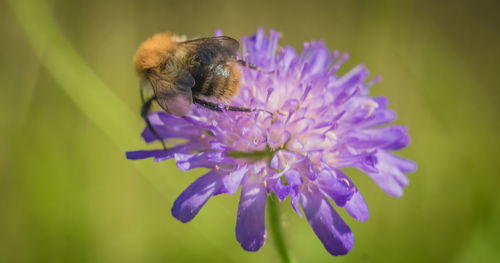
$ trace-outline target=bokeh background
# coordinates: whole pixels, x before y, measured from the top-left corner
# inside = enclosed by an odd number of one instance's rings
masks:
[[[396,123],[408,126],[412,142],[400,155],[416,161],[419,167],[417,172],[409,175],[410,184],[401,199],[389,197],[365,176],[354,170],[346,171],[362,192],[369,206],[371,218],[362,224],[341,213],[355,233],[355,248],[345,257],[333,257],[328,254],[307,223],[293,212],[287,200],[281,204],[287,243],[296,262],[500,262],[500,177],[498,173],[499,114],[500,6],[498,1],[224,1],[119,1],[7,0],[0,3],[0,262],[279,262],[270,236],[266,245],[257,253],[244,252],[236,241],[234,233],[238,196],[221,195],[211,199],[192,222],[183,225],[169,214],[173,201],[203,170],[181,173],[171,161],[157,163],[147,160],[133,162],[125,159],[124,151],[145,148],[138,134],[144,126],[139,116],[140,103],[137,78],[133,70],[132,57],[139,44],[154,33],[167,30],[193,36],[210,36],[217,27],[236,38],[254,33],[258,27],[273,28],[282,33],[281,45],[291,45],[300,50],[304,41],[323,39],[330,48],[351,53],[351,58],[343,67],[343,73],[359,63],[365,63],[373,74],[382,75],[383,81],[372,88],[372,94],[388,96],[391,106],[399,115]]]

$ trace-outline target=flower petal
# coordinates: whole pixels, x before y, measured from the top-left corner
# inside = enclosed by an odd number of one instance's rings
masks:
[[[360,122],[360,127],[364,127],[365,128],[384,124],[389,123],[395,120],[396,118],[396,114],[394,111],[386,109],[381,109],[383,110],[376,110],[375,109],[373,113],[368,112],[367,116],[369,116],[366,120],[361,123]]]
[[[134,151],[126,152],[126,158],[130,160],[134,160],[143,159],[154,157],[157,158],[161,156],[163,156],[167,154],[165,150],[141,150],[139,151]]]
[[[405,174],[416,170],[416,164],[413,162],[397,156],[384,150],[379,150],[374,156],[376,160],[375,163],[375,167],[378,171],[378,172],[363,170],[378,186],[388,194],[395,197],[401,197],[403,193],[403,189],[409,184],[408,179]]]
[[[292,188],[288,185],[284,185],[279,177],[275,179],[270,179],[266,180],[267,182],[267,187],[269,191],[274,192],[277,196],[280,202],[284,201],[289,194],[290,192],[290,188]]]
[[[148,118],[152,126],[162,139],[173,138],[196,139],[201,137],[203,135],[203,131],[201,127],[197,126],[192,123],[187,121],[183,118],[176,117],[164,112],[156,112],[148,115]],[[142,136],[147,143],[158,140],[158,139],[147,126],[143,131]]]
[[[217,171],[212,171],[200,177],[184,190],[184,191],[175,201],[171,210],[173,216],[181,222],[185,223],[193,219],[202,207],[214,193],[216,193],[222,185],[222,176],[223,174]]]
[[[303,190],[300,198],[300,202],[304,211],[305,215],[314,231],[323,244],[327,251],[333,255],[345,255],[352,249],[354,242],[354,237],[350,229],[336,212],[328,201],[318,190],[315,186],[309,185],[310,188]]]
[[[378,147],[385,149],[398,150],[407,146],[409,142],[409,138],[407,134],[407,129],[403,126],[389,126],[385,127],[376,129],[368,129],[356,131],[351,132],[346,138],[345,141],[352,147],[359,149],[366,149]]]
[[[324,167],[318,174],[318,181],[319,185],[318,190],[322,191],[325,195],[332,199],[337,205],[343,207],[352,196],[355,191],[357,190],[353,183],[349,179],[346,175],[339,170],[333,170],[328,167]]]
[[[301,211],[300,212],[299,201],[299,191],[297,186],[291,188],[290,196],[291,200],[291,204],[296,213],[302,218],[303,217]]]
[[[239,187],[244,176],[248,171],[250,169],[246,165],[232,172],[223,178],[223,183],[229,194],[231,195],[235,194]]]
[[[177,162],[177,167],[183,171],[187,171],[191,169],[200,167],[212,169],[217,169],[217,167],[232,168],[232,159],[225,156],[221,153],[213,152],[202,152],[197,154],[175,154],[174,156]]]
[[[265,208],[267,195],[266,190],[258,175],[248,175],[242,187],[238,210],[236,228],[236,238],[243,248],[248,251],[257,251],[263,246],[266,240],[265,215]]]
[[[349,215],[359,221],[364,222],[369,218],[369,213],[367,205],[363,197],[359,191],[356,191],[347,202],[344,206],[344,207]]]
[[[332,84],[336,87],[356,87],[356,86],[364,81],[368,75],[368,72],[363,64],[360,64],[355,67],[341,77]]]

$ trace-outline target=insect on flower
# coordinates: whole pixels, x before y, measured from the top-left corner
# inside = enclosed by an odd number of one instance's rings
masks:
[[[155,48],[159,55],[152,61],[136,57],[139,72],[155,86],[156,99],[166,112],[142,113],[148,124],[141,135],[147,143],[172,139],[184,139],[169,149],[150,150],[127,152],[127,158],[134,160],[153,157],[156,162],[174,158],[179,169],[185,171],[200,167],[210,170],[198,178],[179,195],[172,206],[172,215],[183,223],[192,220],[212,196],[225,193],[233,195],[241,189],[236,224],[236,239],[246,251],[257,251],[264,245],[267,235],[265,220],[266,199],[272,192],[282,201],[289,200],[292,207],[300,216],[304,214],[312,229],[329,253],[340,256],[347,253],[354,247],[354,234],[336,211],[343,208],[354,219],[363,222],[369,218],[368,207],[361,193],[342,169],[351,167],[358,169],[368,176],[384,191],[391,196],[400,197],[409,182],[406,174],[416,170],[416,164],[393,153],[407,146],[410,142],[406,127],[389,124],[397,118],[395,112],[389,109],[387,98],[370,96],[370,89],[380,78],[368,79],[368,71],[364,65],[359,65],[341,76],[338,71],[349,55],[330,51],[322,41],[305,42],[301,53],[289,46],[278,49],[279,32],[271,30],[269,36],[261,28],[256,34],[241,39],[242,49],[241,58],[248,62],[246,67],[238,68],[237,41],[224,37],[219,37],[176,43],[178,54],[169,47]],[[201,68],[212,75],[221,76],[232,70],[241,76],[240,90],[217,95],[236,108],[266,110],[250,112],[226,111],[203,102],[209,89],[196,85],[202,83],[212,83],[212,79],[196,74]],[[223,52],[212,53],[214,49],[198,48],[205,41],[222,48]],[[157,71],[178,74],[163,80],[155,75]],[[215,56],[224,62],[203,65],[203,61],[212,61]],[[181,63],[182,59],[194,56],[196,63]],[[272,69],[272,74],[255,68]],[[197,71],[189,71],[188,65],[194,65]],[[197,55],[184,56],[191,51]],[[192,103],[202,105],[197,108]]]
[[[151,125],[147,117],[150,111],[152,102],[156,100],[163,110],[175,116],[186,116],[191,110],[192,104],[195,103],[214,111],[220,111],[224,110],[231,111],[248,112],[257,111],[261,109],[221,105],[206,99],[213,99],[219,102],[227,102],[238,94],[241,84],[241,67],[246,65],[245,60],[239,60],[236,55],[240,45],[238,41],[230,37],[225,36],[201,38],[180,42],[176,41],[173,36],[167,33],[157,34],[143,42],[137,51],[134,59],[136,70],[141,77],[141,96],[143,103],[141,114],[148,126],[156,135],[162,141],[158,134]],[[155,95],[145,101],[143,91],[148,86],[152,86]],[[252,69],[260,70],[253,65],[249,65]]]

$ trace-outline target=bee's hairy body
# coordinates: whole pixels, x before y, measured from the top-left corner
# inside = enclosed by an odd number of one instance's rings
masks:
[[[148,79],[152,86],[159,105],[166,111],[174,115],[183,116],[189,113],[193,99],[213,99],[220,102],[227,102],[233,97],[237,95],[241,84],[241,69],[235,54],[240,46],[236,40],[226,37],[203,38],[182,42],[176,42],[170,34],[158,34],[147,40],[139,47],[135,57],[136,71],[142,76]]]
[[[174,51],[173,59],[166,62],[155,69],[155,70],[166,73],[172,76],[180,69],[187,71],[194,78],[195,83],[191,90],[193,97],[197,97],[201,96],[214,98],[225,102],[237,95],[237,93],[241,84],[241,69],[234,59],[215,62],[211,64],[205,64],[199,61],[194,50],[188,50],[178,50]]]

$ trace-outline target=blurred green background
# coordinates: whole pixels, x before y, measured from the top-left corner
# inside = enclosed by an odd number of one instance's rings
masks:
[[[354,231],[356,242],[353,250],[345,257],[333,257],[328,254],[307,223],[292,211],[288,200],[281,205],[287,242],[295,262],[500,262],[500,177],[498,173],[499,89],[500,5],[498,1],[316,1],[69,1],[55,0],[37,1],[7,0],[0,3],[1,54],[0,67],[0,262],[280,262],[270,236],[266,245],[257,253],[244,252],[236,241],[234,231],[239,196],[222,195],[211,199],[192,222],[183,225],[171,216],[170,209],[174,200],[203,170],[181,173],[171,161],[157,163],[147,160],[133,162],[125,159],[124,151],[145,148],[138,134],[144,126],[139,116],[138,80],[133,70],[132,57],[139,44],[154,33],[166,30],[192,36],[209,36],[217,28],[236,38],[254,33],[258,27],[274,28],[282,33],[281,45],[291,45],[300,50],[304,41],[324,38],[329,48],[349,52],[352,58],[343,66],[343,72],[363,61],[374,74],[381,74],[384,80],[372,88],[373,94],[387,96],[399,117],[396,123],[408,126],[413,143],[399,154],[416,161],[420,167],[417,172],[409,175],[410,184],[401,200],[389,197],[365,176],[354,170],[347,171],[363,194],[369,206],[371,218],[363,224],[341,214]]]

